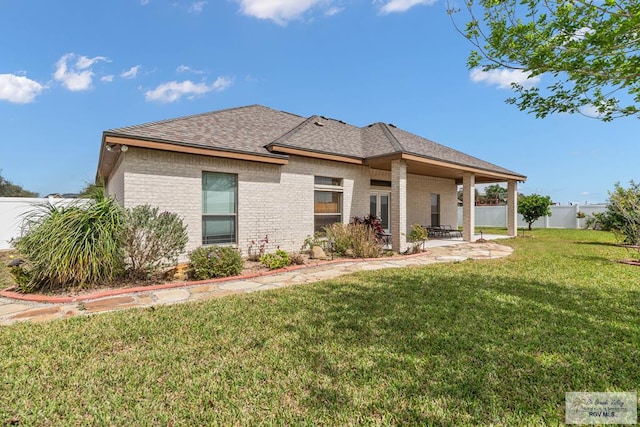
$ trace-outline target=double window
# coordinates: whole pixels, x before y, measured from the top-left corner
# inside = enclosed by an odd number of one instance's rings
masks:
[[[314,231],[318,232],[322,232],[324,227],[337,222],[342,222],[342,204],[343,192],[342,179],[329,177],[315,176],[314,206]]]
[[[204,172],[202,179],[202,221],[203,245],[226,243],[237,243],[237,175],[211,172]]]

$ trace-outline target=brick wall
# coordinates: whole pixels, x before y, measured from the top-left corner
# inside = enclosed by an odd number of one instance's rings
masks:
[[[390,179],[390,172],[371,170],[367,167],[323,160],[291,156],[289,164],[281,166],[262,163],[167,152],[132,147],[121,155],[121,159],[107,185],[108,194],[113,194],[126,208],[146,203],[180,215],[188,228],[189,241],[187,252],[202,245],[202,171],[238,174],[238,245],[245,255],[249,242],[269,236],[268,252],[279,247],[290,252],[299,250],[305,238],[313,234],[314,224],[314,175],[343,178],[343,221],[347,222],[355,215],[368,215],[369,205],[370,179]],[[408,175],[408,227],[414,222],[430,223],[430,194],[437,191],[441,194],[443,223],[457,225],[456,198],[456,186],[453,180]],[[425,187],[416,190],[416,185]]]
[[[407,215],[407,226],[410,232],[411,226],[416,223],[423,225],[431,225],[431,194],[440,194],[440,221],[442,225],[450,225],[456,229],[458,225],[457,204],[457,186],[454,180],[441,178],[409,174],[407,177],[408,184],[407,197],[408,202]]]
[[[106,193],[113,196],[121,205],[124,204],[124,168],[123,164],[124,156],[124,152],[119,158],[114,169],[110,178],[107,183],[106,188]]]
[[[131,147],[123,156],[123,160],[107,187],[109,192],[117,191],[119,176],[124,176],[124,206],[129,207],[147,203],[180,215],[188,226],[189,243],[186,250],[191,251],[202,244],[202,171],[238,174],[238,245],[245,255],[249,242],[269,236],[268,250],[273,251],[278,247],[290,251],[299,250],[305,238],[313,233],[314,175],[343,178],[343,220],[347,223],[352,215],[364,215],[368,209],[369,176],[367,167],[292,156],[289,164],[282,166],[261,163],[166,152]]]

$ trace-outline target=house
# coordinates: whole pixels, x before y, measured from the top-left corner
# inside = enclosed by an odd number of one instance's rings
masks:
[[[378,123],[359,127],[321,116],[304,117],[258,105],[253,105],[109,130],[103,133],[97,175],[105,183],[107,192],[126,207],[147,203],[180,215],[188,227],[188,251],[209,244],[235,244],[245,252],[250,243],[268,237],[270,249],[298,250],[305,239],[324,226],[337,221],[347,223],[352,217],[375,213],[381,217],[394,250],[402,251],[407,247],[406,234],[414,223],[425,225],[447,224],[457,227],[457,185],[462,183],[464,196],[464,240],[474,240],[474,219],[473,200],[475,183],[507,182],[509,195],[509,233],[516,235],[516,206],[517,182],[526,180],[525,176],[417,136],[390,124]]]

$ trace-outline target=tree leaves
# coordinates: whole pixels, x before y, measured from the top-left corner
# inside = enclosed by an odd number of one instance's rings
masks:
[[[608,0],[603,3],[592,0],[557,1],[553,0],[468,0],[464,6],[470,17],[463,30],[457,26],[453,16],[461,10],[448,8],[456,29],[468,39],[475,48],[468,57],[468,68],[480,67],[483,71],[506,68],[531,72],[530,77],[542,75],[548,83],[546,87],[527,88],[519,84],[511,85],[515,95],[506,101],[541,118],[553,113],[580,113],[606,121],[625,116],[640,116],[640,3],[635,0]]]

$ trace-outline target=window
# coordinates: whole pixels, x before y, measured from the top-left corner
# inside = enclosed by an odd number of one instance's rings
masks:
[[[324,227],[337,222],[342,222],[342,198],[343,194],[342,179],[316,176],[315,179],[314,204],[314,232],[322,232]]]
[[[440,226],[440,194],[431,194],[431,226],[435,227]]]
[[[203,245],[225,243],[236,243],[237,191],[237,175],[218,173],[204,172],[202,180],[202,221]]]

